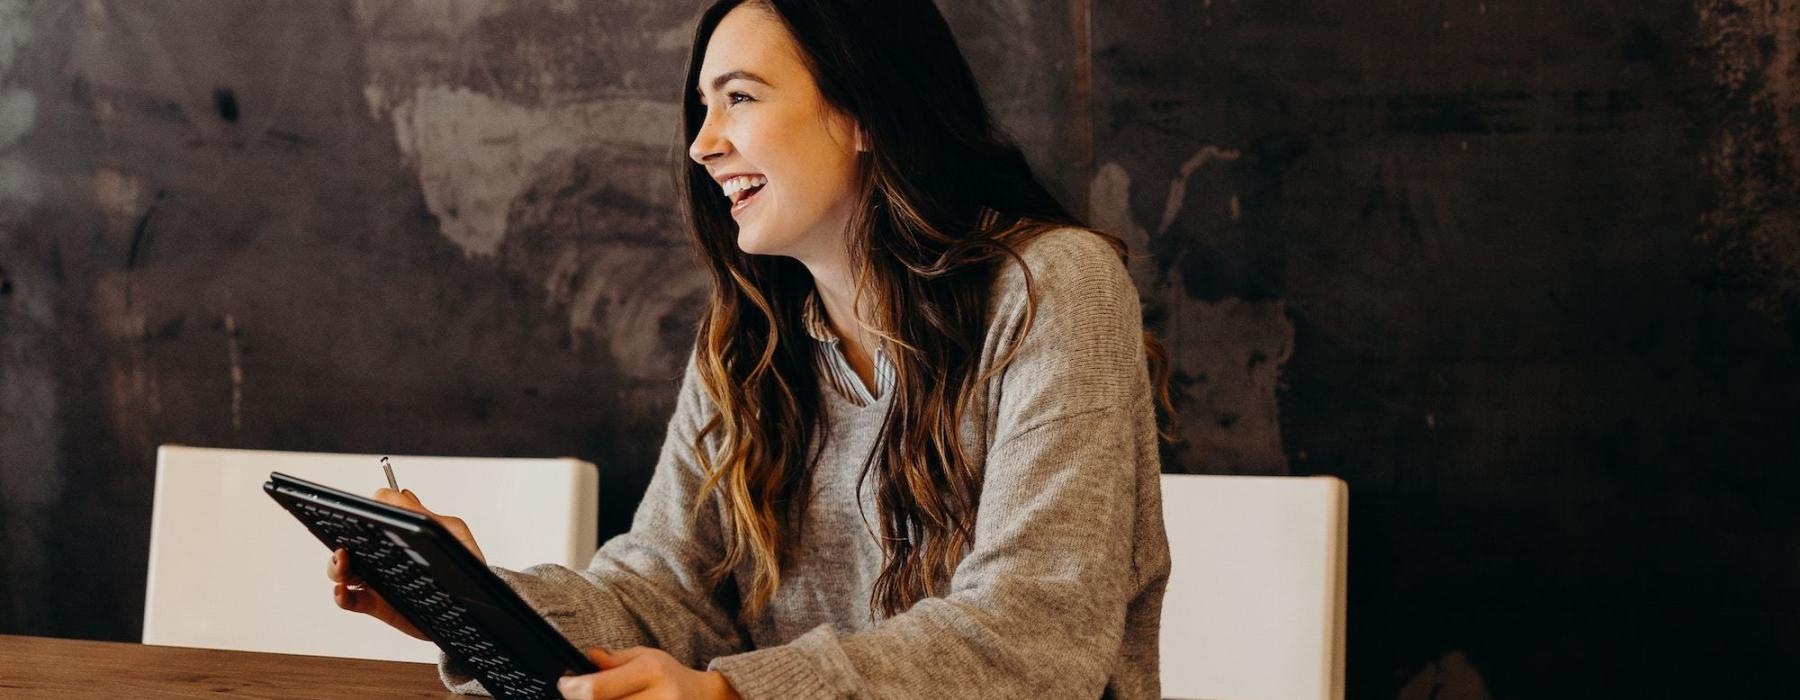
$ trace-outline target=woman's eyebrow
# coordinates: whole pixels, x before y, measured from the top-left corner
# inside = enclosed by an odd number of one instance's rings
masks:
[[[773,87],[769,82],[756,74],[745,70],[734,70],[715,77],[711,82],[711,89],[715,92],[721,89],[728,82],[734,79],[743,79],[759,83],[765,86]],[[704,97],[705,91],[697,89],[698,94]]]

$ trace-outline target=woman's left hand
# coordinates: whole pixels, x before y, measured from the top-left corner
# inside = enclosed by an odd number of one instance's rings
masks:
[[[602,669],[598,673],[560,678],[558,688],[564,698],[597,700],[629,697],[635,700],[676,699],[741,700],[723,675],[717,672],[698,671],[685,666],[663,651],[645,647],[634,647],[616,651],[593,648],[586,655]]]

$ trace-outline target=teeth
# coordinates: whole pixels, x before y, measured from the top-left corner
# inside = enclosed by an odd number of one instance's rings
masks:
[[[759,176],[739,176],[726,181],[722,186],[723,195],[729,199],[734,199],[737,194],[747,189],[767,184],[767,178]]]

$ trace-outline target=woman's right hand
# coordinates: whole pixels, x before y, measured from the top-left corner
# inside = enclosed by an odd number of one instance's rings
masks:
[[[348,552],[342,548],[334,551],[327,567],[328,578],[334,582],[334,601],[339,608],[369,615],[415,638],[424,639],[429,638],[388,603],[374,589],[366,587],[363,580],[350,569]],[[467,547],[477,558],[485,563],[485,558],[464,521],[457,517],[440,515],[428,510],[411,492],[382,488],[373,495],[375,500],[424,514],[435,520]]]

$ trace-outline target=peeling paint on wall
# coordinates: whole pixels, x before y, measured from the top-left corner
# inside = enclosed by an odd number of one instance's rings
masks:
[[[508,3],[497,0],[463,0],[446,2],[442,0],[373,0],[351,4],[358,23],[365,32],[416,35],[423,33],[446,37],[458,37],[482,19],[506,12]]]
[[[141,179],[108,167],[101,167],[96,170],[94,178],[94,200],[100,211],[116,229],[124,229],[142,216],[145,202],[144,187]]]
[[[10,69],[17,50],[30,40],[34,32],[26,12],[28,4],[25,0],[0,0],[0,70]]]
[[[1766,312],[1779,312],[1784,297],[1794,304],[1800,295],[1800,4],[1761,0],[1706,0],[1697,4],[1702,41],[1710,49],[1715,83],[1730,110],[1717,125],[1707,163],[1715,179],[1719,203],[1702,218],[1701,237],[1717,251],[1721,268],[1752,279],[1751,304]]]
[[[0,84],[0,202],[9,201],[30,204],[39,202],[44,194],[41,176],[16,148],[19,141],[36,126],[38,108],[36,95],[25,88]],[[31,17],[27,14],[28,6],[21,0],[0,0],[0,77],[5,77],[14,70],[19,50],[32,40],[34,33]]]
[[[571,346],[602,342],[621,371],[639,380],[665,379],[680,374],[692,339],[690,321],[696,317],[709,285],[706,271],[692,258],[673,200],[665,152],[614,145],[603,150],[567,154],[544,165],[514,203],[507,226],[510,232],[500,256],[507,267],[542,287],[548,304],[565,312]]]
[[[34,127],[37,116],[37,108],[35,94],[22,89],[0,90],[0,151],[6,150],[15,145],[23,135]]]
[[[643,147],[667,159],[678,139],[677,79],[673,71],[652,79],[641,68],[654,55],[674,59],[685,52],[689,26],[670,17],[684,15],[679,8],[653,3],[603,14],[582,11],[579,5],[518,4],[491,0],[451,4],[413,0],[357,5],[357,21],[370,38],[369,76],[363,92],[373,116],[391,119],[398,143],[420,181],[429,208],[438,218],[440,232],[470,256],[495,255],[507,235],[507,216],[515,197],[550,163],[582,151],[610,158],[608,150]],[[643,33],[625,28],[642,24]]]
[[[131,276],[126,270],[106,272],[96,280],[89,297],[89,310],[110,343],[104,364],[106,407],[115,436],[129,453],[147,453],[155,449],[157,439],[152,430],[161,411],[159,380],[150,361],[143,341],[146,335],[146,316],[142,308],[133,301]]]
[[[99,277],[89,297],[89,309],[100,327],[110,339],[120,341],[133,341],[145,335],[146,319],[141,309],[134,307],[131,297],[129,273],[121,270],[108,272]]]
[[[602,12],[587,3],[563,4],[485,0],[457,4],[453,14],[448,3],[406,0],[389,4],[358,6],[358,21],[368,38],[369,81],[391,95],[404,95],[424,85],[460,86],[518,106],[540,107],[617,98],[676,101],[697,5],[636,0],[613,2]]]
[[[29,205],[37,203],[42,199],[44,192],[41,175],[24,159],[8,155],[0,155],[0,201],[13,201]]]
[[[22,332],[13,332],[0,339],[0,359],[8,369],[0,374],[0,424],[4,424],[9,435],[0,442],[0,476],[0,491],[16,495],[9,500],[21,508],[54,504],[62,497],[64,485],[61,471],[32,446],[57,444],[61,434],[58,418],[59,400],[56,390],[58,384],[49,368],[40,364],[24,362],[28,354],[47,351],[37,339]]]
[[[1180,418],[1175,427],[1179,439],[1171,469],[1197,468],[1212,473],[1282,475],[1290,472],[1281,441],[1278,392],[1282,365],[1294,354],[1294,330],[1281,301],[1246,301],[1235,297],[1211,301],[1188,298],[1180,265],[1151,257],[1153,235],[1134,220],[1131,208],[1132,176],[1120,165],[1109,161],[1100,167],[1090,187],[1089,199],[1095,227],[1121,237],[1133,253],[1132,272],[1154,317],[1165,319],[1157,331],[1165,344],[1172,366],[1171,388]],[[1171,179],[1157,236],[1165,235],[1184,210],[1190,177],[1208,163],[1233,161],[1240,156],[1237,150],[1209,146],[1199,149]],[[1229,199],[1229,193],[1216,193],[1222,199]]]
[[[51,285],[24,269],[13,267],[1,271],[0,317],[0,427],[0,492],[23,508],[54,505],[63,495],[64,479],[55,462],[42,453],[43,447],[57,445],[62,435],[60,385],[51,366],[39,359],[57,355],[50,331],[55,321]],[[0,540],[0,553],[8,543]]]
[[[1172,179],[1169,187],[1168,196],[1157,232],[1158,236],[1165,235],[1182,212],[1190,179],[1201,168],[1213,162],[1236,162],[1241,156],[1241,151],[1237,149],[1227,149],[1209,145],[1201,148],[1181,166],[1178,177]]]
[[[239,330],[235,316],[229,313],[224,315],[224,329],[227,343],[228,373],[231,388],[230,407],[230,418],[233,435],[242,434],[242,414],[244,375],[242,359],[242,345],[240,341]]]
[[[514,197],[522,190],[534,169],[553,156],[604,143],[643,144],[669,143],[679,108],[672,104],[635,100],[620,100],[538,109],[509,104],[463,88],[430,86],[418,88],[391,110],[397,141],[418,175],[430,210],[439,218],[440,232],[471,256],[494,255],[506,236],[506,215]]]
[[[368,74],[362,93],[373,118],[391,123],[406,164],[416,175],[439,232],[471,258],[492,258],[542,291],[544,303],[564,315],[570,349],[598,343],[627,377],[657,384],[678,373],[707,281],[685,242],[670,176],[671,159],[679,156],[679,78],[691,34],[690,8],[662,3],[629,3],[599,14],[580,4],[513,3],[487,0],[450,6],[435,1],[403,0],[357,6],[357,22],[369,38]]]

